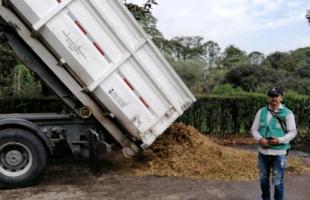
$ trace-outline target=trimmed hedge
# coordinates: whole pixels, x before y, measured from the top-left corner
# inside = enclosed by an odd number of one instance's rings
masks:
[[[267,105],[267,99],[265,95],[260,95],[254,94],[252,95],[248,95],[232,97],[218,96],[207,96],[198,98],[197,102],[178,120],[182,122],[193,126],[204,133],[220,134],[237,133],[244,133],[249,132],[257,111],[262,107]],[[297,125],[299,130],[305,132],[309,132],[310,120],[310,97],[289,96],[284,98],[284,104],[294,112]]]
[[[203,133],[221,134],[249,132],[256,113],[259,109],[267,104],[265,95],[252,94],[250,95],[232,96],[228,97],[222,96],[210,96],[198,97],[197,102],[178,120],[186,124],[192,125]],[[58,98],[52,97],[21,98],[11,97],[10,98],[0,99],[0,113],[45,113],[50,112],[57,113],[66,112],[70,109]],[[288,96],[284,100],[284,104],[294,112],[296,121],[298,125],[298,130],[305,132],[309,132],[310,122],[310,97]]]
[[[0,113],[59,113],[63,112],[68,109],[66,105],[58,98],[54,97],[37,97],[33,98],[21,97],[10,97],[6,98],[0,98]]]
[[[259,109],[267,104],[265,95],[241,95],[237,97],[209,96],[199,97],[197,101],[179,120],[181,122],[193,126],[203,133],[208,134],[212,134],[222,136],[226,134],[245,133],[249,133],[250,129],[256,113]],[[40,97],[34,98],[17,98],[11,97],[4,99],[0,99],[0,113],[67,113],[71,111],[59,98],[53,97],[44,98]],[[294,112],[298,128],[298,134],[294,141],[295,147],[301,150],[310,152],[310,136],[309,132],[310,122],[310,97],[290,96],[285,98],[285,105]]]

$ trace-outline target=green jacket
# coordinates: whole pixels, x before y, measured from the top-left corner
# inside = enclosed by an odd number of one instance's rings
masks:
[[[261,109],[260,121],[260,125],[259,132],[261,136],[265,138],[272,137],[276,138],[283,137],[285,134],[280,124],[276,118],[272,116],[272,117],[268,124],[267,123],[267,119],[268,107],[265,107]],[[288,114],[291,113],[291,110],[283,106],[284,107],[279,109],[278,114],[281,118],[285,120]],[[278,145],[272,145],[269,147],[270,149],[279,150],[285,150],[290,149],[290,144],[282,144]]]

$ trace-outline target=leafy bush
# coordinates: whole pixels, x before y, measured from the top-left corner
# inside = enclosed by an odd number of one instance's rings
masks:
[[[209,68],[206,73],[206,79],[204,84],[204,88],[206,92],[207,93],[211,93],[216,86],[220,85],[223,81],[228,70],[223,68],[219,69],[220,68]]]
[[[239,87],[235,88],[232,85],[228,84],[223,84],[225,85],[221,85],[215,86],[216,87],[212,90],[211,94],[215,95],[230,96],[235,96],[247,93],[240,88]]]

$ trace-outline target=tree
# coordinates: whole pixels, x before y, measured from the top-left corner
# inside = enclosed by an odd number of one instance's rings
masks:
[[[144,5],[144,10],[148,11],[149,12],[152,8],[153,5],[158,5],[156,0],[147,0],[145,4]]]
[[[309,64],[304,66],[297,69],[294,74],[298,77],[301,78],[299,77],[304,78],[308,78],[309,80],[310,76],[310,62]]]
[[[256,51],[251,52],[248,56],[250,58],[252,66],[253,65],[261,65],[263,61],[265,58],[264,54],[260,52]]]
[[[180,76],[185,83],[195,94],[203,92],[204,74],[205,63],[203,61],[195,60],[186,60],[180,59],[182,60],[174,60],[170,61],[171,64],[176,71]]]
[[[139,6],[135,4],[129,3],[124,2],[127,7],[142,26],[144,30],[151,38],[155,44],[160,50],[164,51],[165,47],[165,45],[167,42],[164,38],[161,32],[158,30],[157,25],[157,20],[153,15],[151,11],[153,5],[157,5],[156,1],[154,0],[147,0],[144,6]]]
[[[172,57],[177,57],[178,59],[183,58],[184,60],[191,59],[199,59],[199,60],[203,59],[203,57],[205,50],[205,46],[203,42],[204,38],[199,36],[189,36],[187,37],[176,37],[171,40],[170,39]]]
[[[243,90],[248,91],[256,91],[257,89],[262,83],[267,84],[273,85],[279,81],[279,80],[284,79],[285,76],[286,75],[264,66],[247,65],[243,64],[239,66],[237,66],[229,71],[225,76],[223,83],[228,83],[234,86],[235,87],[241,87]]]
[[[148,34],[153,38],[163,38],[163,36],[161,32],[157,29],[157,19],[150,13],[149,13],[145,15],[146,16],[140,19],[142,20],[138,21],[143,25],[144,31]]]
[[[290,53],[282,52],[276,52],[272,54],[271,53],[268,57],[267,55],[267,60],[269,61],[272,68],[276,70],[280,70],[280,69],[288,71],[293,71],[295,70],[297,66],[296,63]]]
[[[136,19],[139,20],[144,17],[146,16],[146,14],[150,13],[151,9],[152,9],[153,5],[157,5],[157,4],[156,0],[146,0],[146,1],[143,6],[139,6],[135,4],[131,3],[127,3],[127,2],[128,1],[124,0],[124,3]]]
[[[171,57],[179,59],[181,59],[182,56],[183,58],[183,52],[185,47],[182,44],[177,38],[174,38],[168,41],[168,45],[167,48],[169,48],[168,53],[170,53]]]
[[[210,40],[211,41],[208,41],[204,44],[205,48],[204,53],[204,57],[207,63],[209,69],[211,67],[216,67],[219,61],[220,57],[221,49],[218,44],[218,43],[215,42]]]
[[[247,56],[246,57],[246,52],[245,52],[238,48],[233,45],[229,45],[224,51],[223,54],[223,58],[221,62],[222,66],[229,69],[238,64],[247,62],[249,65],[249,60]]]
[[[0,88],[5,87],[11,85],[12,79],[12,78],[10,75],[14,67],[14,66],[18,64],[19,60],[15,55],[11,49],[6,44],[2,43],[0,43]]]
[[[293,59],[297,66],[297,67],[301,67],[305,65],[308,65],[310,62],[310,47],[306,47],[304,48],[300,48],[296,50],[291,52],[292,59]]]
[[[299,94],[309,95],[310,93],[310,79],[308,78],[298,78],[291,76],[288,77],[281,80],[277,83],[278,86],[286,89],[287,90],[291,90],[298,93]]]
[[[12,95],[17,96],[22,96],[26,95],[35,96],[40,94],[41,90],[40,80],[37,79],[32,71],[30,71],[25,65],[19,64],[21,65],[18,65],[13,68],[11,77],[13,78],[12,85],[12,87],[14,94]]]
[[[246,54],[246,53],[234,45],[230,45],[227,47],[226,48],[224,52],[224,56],[227,57],[241,56],[245,56]]]
[[[209,68],[207,71],[205,81],[204,88],[207,93],[209,93],[217,86],[223,83],[223,81],[228,70],[223,68]]]

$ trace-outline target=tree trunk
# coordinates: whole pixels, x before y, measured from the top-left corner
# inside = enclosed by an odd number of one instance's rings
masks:
[[[19,67],[18,71],[18,75],[17,82],[18,80],[17,86],[17,90],[20,95],[21,91],[21,70]]]

